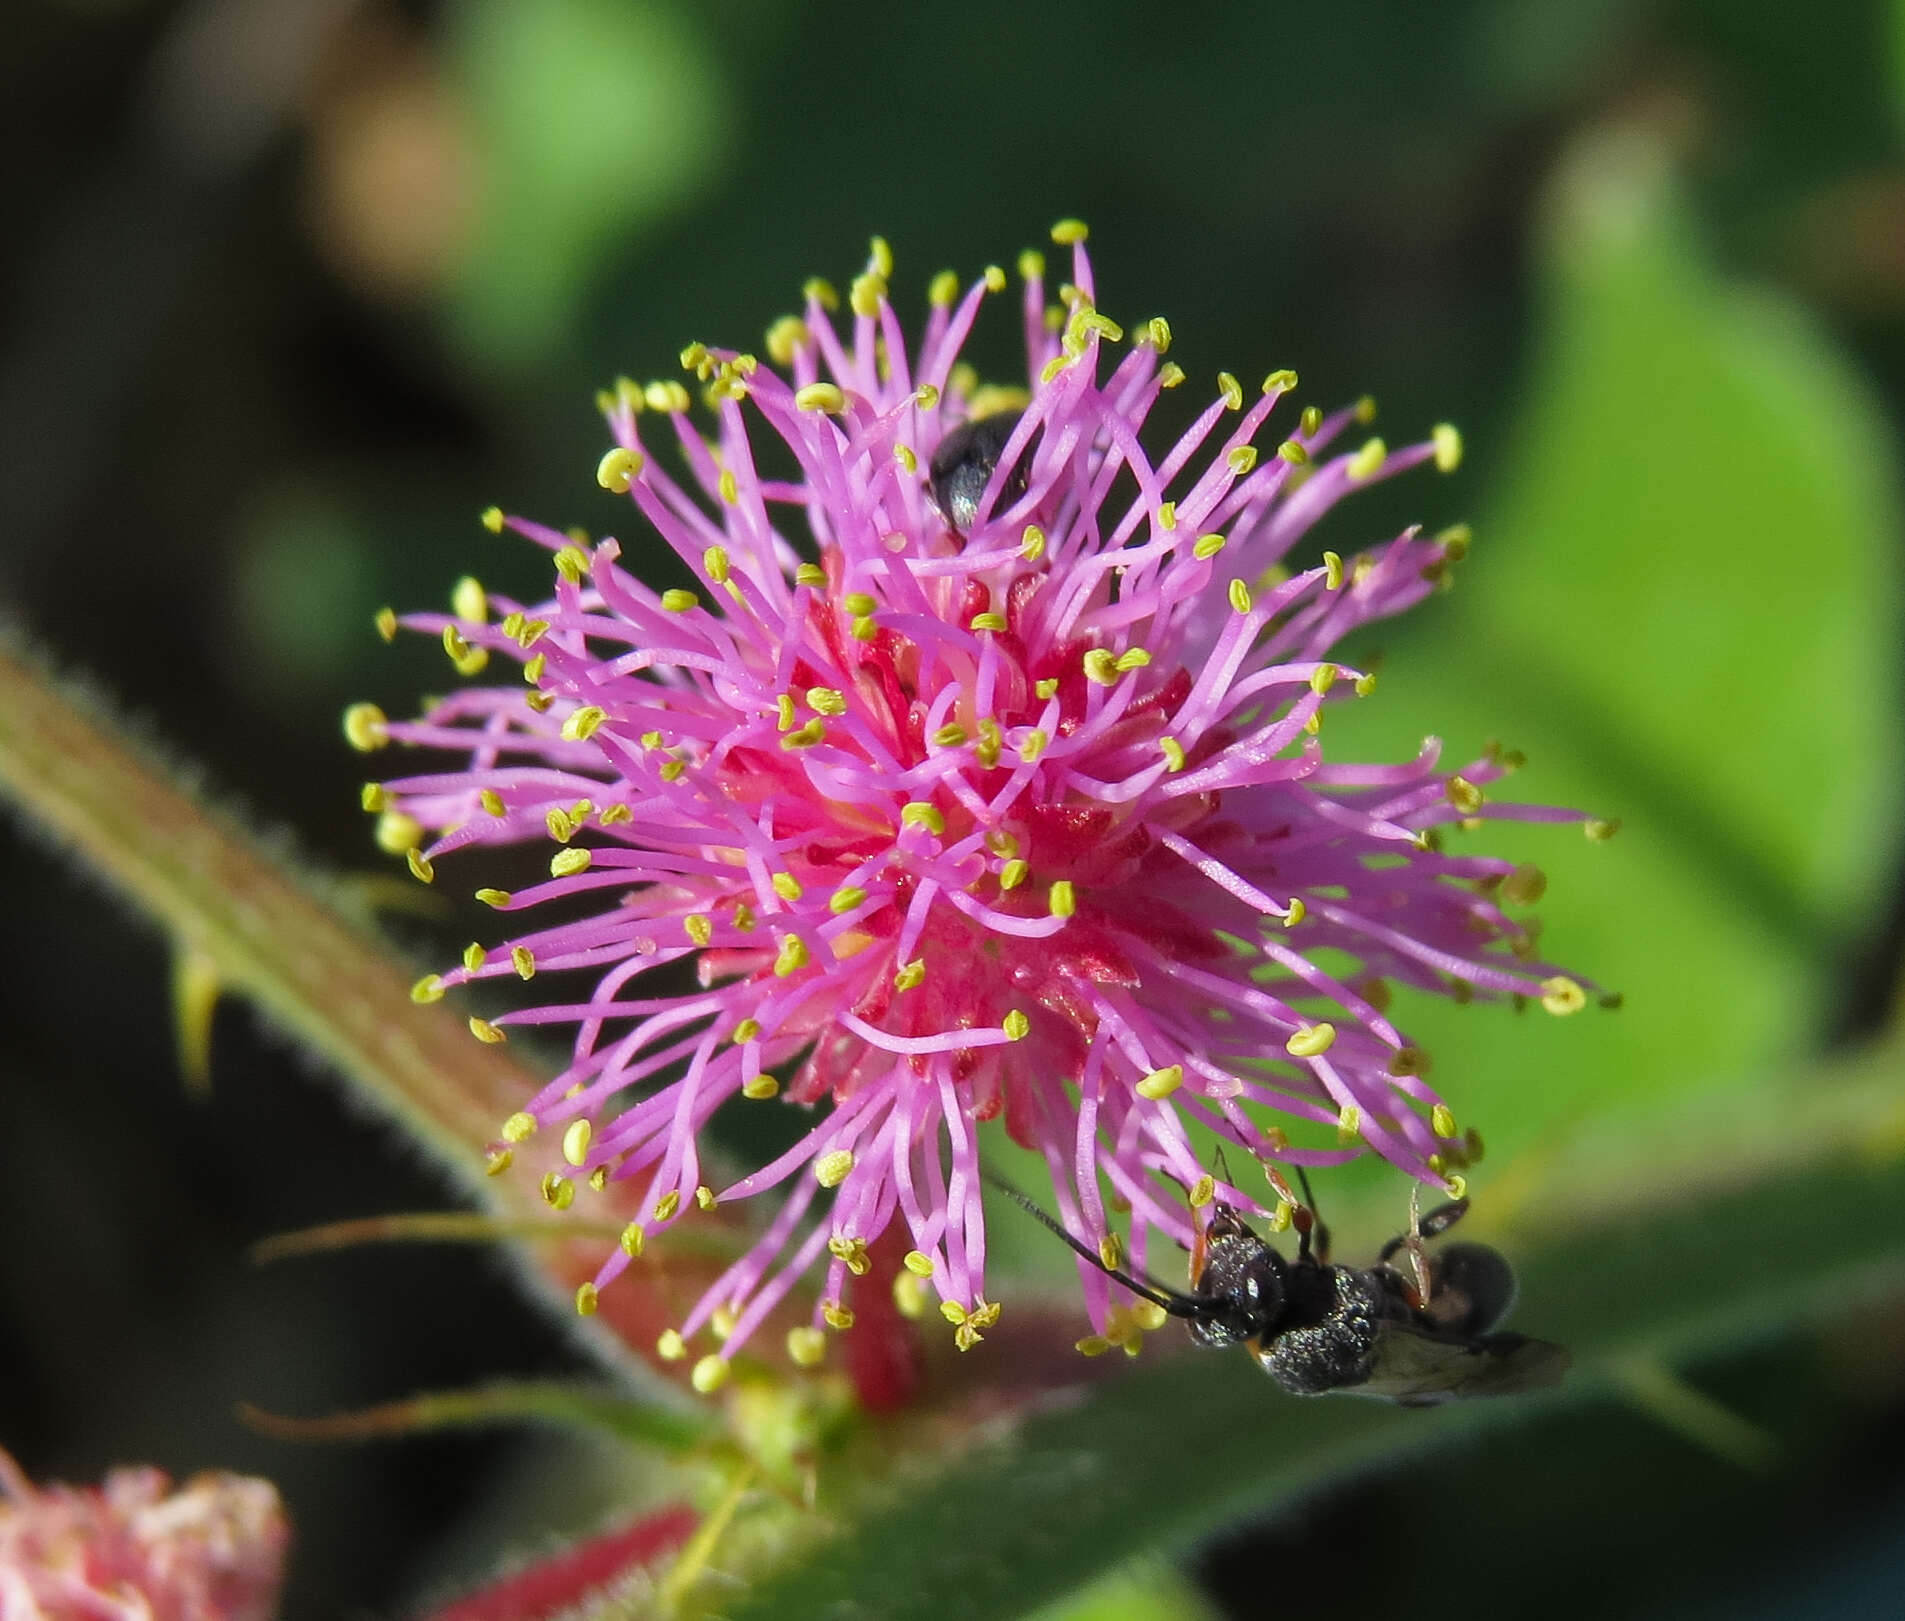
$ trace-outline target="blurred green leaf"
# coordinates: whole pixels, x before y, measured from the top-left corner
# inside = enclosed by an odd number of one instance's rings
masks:
[[[1491,825],[1476,842],[1548,870],[1545,952],[1625,995],[1625,1010],[1555,1022],[1538,1011],[1491,1042],[1478,1026],[1509,1014],[1406,1000],[1403,1020],[1455,1072],[1442,1076],[1457,1112],[1507,1148],[1558,1138],[1587,1113],[1637,1104],[1798,1048],[1820,1023],[1835,966],[1875,918],[1897,831],[1901,751],[1896,706],[1899,511],[1887,442],[1864,383],[1792,306],[1730,284],[1709,265],[1679,203],[1662,147],[1630,130],[1584,142],[1564,167],[1549,199],[1544,325],[1520,432],[1453,598],[1397,626],[1377,697],[1331,718],[1324,740],[1339,752],[1405,753],[1430,732],[1464,760],[1492,736],[1528,750],[1535,763],[1495,797],[1572,803],[1625,823],[1612,845],[1588,845],[1576,831]]]
[[[687,9],[645,0],[547,0],[531,6],[508,0],[468,0],[455,15],[455,52],[479,143],[481,226],[457,294],[454,325],[462,342],[489,367],[516,368],[565,339],[594,274],[635,236],[697,195],[720,172],[735,141],[736,106]]]
[[[1145,1562],[1107,1577],[1080,1593],[1038,1611],[1029,1621],[1214,1621],[1215,1614],[1200,1590],[1185,1577],[1169,1566]]]
[[[886,1621],[997,1621],[1024,1614],[1091,1579],[1108,1561],[1182,1548],[1238,1513],[1261,1509],[1353,1469],[1447,1448],[1486,1426],[1514,1423],[1552,1403],[1622,1396],[1637,1366],[1749,1342],[1850,1304],[1905,1275],[1905,1193],[1899,1052],[1891,1048],[1838,1067],[1761,1084],[1768,1105],[1735,1137],[1721,1133],[1705,1153],[1684,1138],[1654,1146],[1643,1182],[1619,1194],[1602,1185],[1598,1202],[1577,1199],[1602,1157],[1587,1143],[1539,1195],[1528,1227],[1541,1241],[1517,1250],[1523,1292],[1516,1323],[1571,1346],[1577,1368],[1561,1394],[1541,1400],[1479,1402],[1412,1412],[1347,1398],[1304,1401],[1281,1395],[1245,1354],[1153,1356],[1065,1408],[1047,1408],[1017,1430],[896,1493],[869,1486],[866,1514],[842,1534],[723,1611],[739,1621],[876,1616]],[[1817,1096],[1821,1129],[1786,1153],[1783,1123]],[[1778,1165],[1776,1205],[1765,1191]]]

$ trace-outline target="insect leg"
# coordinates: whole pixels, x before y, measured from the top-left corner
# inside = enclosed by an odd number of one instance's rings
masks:
[[[1322,1221],[1305,1168],[1300,1165],[1295,1168],[1303,1196],[1303,1204],[1295,1221],[1299,1242],[1299,1259],[1305,1261],[1313,1260],[1328,1265],[1331,1245],[1330,1229]]]
[[[1419,1231],[1419,1236],[1424,1239],[1434,1238],[1445,1232],[1467,1213],[1470,1201],[1464,1199],[1439,1205],[1421,1217],[1419,1223],[1412,1222],[1412,1231]],[[1404,1233],[1387,1242],[1378,1255],[1379,1262],[1387,1262],[1401,1249],[1410,1242],[1410,1233]],[[1412,1210],[1415,1201],[1412,1194]]]

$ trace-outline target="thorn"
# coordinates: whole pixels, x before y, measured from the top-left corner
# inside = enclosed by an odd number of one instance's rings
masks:
[[[175,952],[172,981],[178,1060],[188,1096],[204,1100],[211,1093],[211,1053],[214,1018],[222,981],[214,958],[193,946],[181,944]]]

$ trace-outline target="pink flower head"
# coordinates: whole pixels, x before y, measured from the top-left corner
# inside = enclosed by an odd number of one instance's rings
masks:
[[[164,1472],[148,1467],[114,1469],[99,1488],[34,1487],[5,1453],[0,1451],[0,1617],[5,1621],[262,1621],[274,1614],[290,1535],[276,1489],[266,1480],[219,1473],[200,1474],[175,1491]]]
[[[1278,409],[1297,378],[1273,372],[1253,401],[1232,376],[1161,456],[1141,441],[1159,394],[1184,382],[1162,320],[1125,334],[1099,311],[1081,226],[1066,224],[1072,271],[1052,303],[1039,254],[1020,261],[1028,385],[982,388],[958,355],[984,303],[1007,285],[996,266],[962,294],[949,273],[934,283],[924,333],[910,343],[886,295],[891,256],[880,241],[841,318],[826,285],[768,333],[769,359],[693,344],[681,358],[706,386],[708,439],[680,383],[622,384],[601,399],[615,443],[597,471],[695,577],[692,588],[656,589],[623,567],[621,545],[487,515],[554,554],[554,596],[526,605],[460,587],[456,615],[410,615],[467,673],[502,654],[528,682],[465,688],[407,724],[360,705],[346,720],[355,741],[454,751],[466,764],[368,789],[385,837],[425,878],[452,851],[554,839],[548,881],[485,897],[521,928],[419,993],[470,980],[579,970],[589,988],[474,1026],[574,1025],[574,1058],[504,1130],[557,1129],[578,1178],[638,1179],[647,1219],[583,1291],[584,1310],[653,1235],[710,1203],[784,1190],[757,1241],[687,1313],[684,1338],[712,1323],[729,1355],[821,1260],[825,1294],[789,1348],[809,1360],[877,1236],[903,1222],[915,1309],[928,1278],[967,1346],[989,1322],[977,1123],[994,1118],[1048,1161],[1062,1222],[1092,1247],[1120,1243],[1140,1262],[1153,1229],[1184,1245],[1211,1184],[1186,1128],[1193,1120],[1267,1164],[1329,1165],[1371,1148],[1415,1177],[1446,1185],[1467,1151],[1408,1039],[1384,1015],[1386,980],[1460,996],[1534,996],[1569,1011],[1581,987],[1525,959],[1533,939],[1500,905],[1533,898],[1534,870],[1440,850],[1438,828],[1479,818],[1562,821],[1575,813],[1492,801],[1484,790],[1514,764],[1497,754],[1447,772],[1433,740],[1401,765],[1326,759],[1327,710],[1370,693],[1375,676],[1332,657],[1346,634],[1416,603],[1441,581],[1467,536],[1406,533],[1357,555],[1291,566],[1292,548],[1344,494],[1424,463],[1460,459],[1453,428],[1401,450],[1372,439],[1333,449],[1369,412]],[[697,1143],[716,1108],[778,1093],[812,1118],[797,1146],[730,1185],[710,1188]],[[1321,1142],[1299,1147],[1271,1116],[1321,1128]],[[1088,1304],[1105,1324],[1108,1281],[1086,1270]],[[1129,1235],[1110,1234],[1112,1202],[1130,1208]]]

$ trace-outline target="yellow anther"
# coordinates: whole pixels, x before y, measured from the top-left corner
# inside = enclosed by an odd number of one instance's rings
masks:
[[[846,595],[842,600],[842,604],[851,616],[861,617],[873,614],[878,606],[877,600],[871,595],[863,592],[853,592]]]
[[[1022,279],[1029,282],[1042,279],[1045,273],[1046,265],[1044,254],[1034,249],[1028,248],[1021,251],[1017,261],[1017,268]]]
[[[784,315],[771,324],[765,335],[765,348],[775,364],[784,368],[791,366],[799,350],[807,345],[810,340],[809,328],[802,319],[793,315]]]
[[[679,362],[684,370],[692,371],[705,378],[709,374],[712,364],[712,358],[705,344],[697,341],[689,344],[682,349],[679,355]]]
[[[508,1143],[519,1144],[533,1136],[538,1128],[538,1122],[534,1116],[525,1111],[519,1111],[506,1119],[501,1128],[501,1135]]]
[[[930,741],[938,748],[956,748],[966,743],[968,739],[968,733],[964,727],[955,722],[944,725],[934,731],[931,735]]]
[[[1186,753],[1180,741],[1168,735],[1159,739],[1158,745],[1167,765],[1167,771],[1174,774],[1182,770],[1186,761]]]
[[[1274,371],[1267,375],[1262,386],[1262,392],[1267,395],[1279,395],[1294,391],[1299,381],[1298,375],[1294,370],[1283,368]]]
[[[1022,1010],[1014,1009],[1007,1012],[1002,1021],[1002,1029],[1009,1039],[1016,1042],[1024,1039],[1030,1032],[1031,1024],[1028,1016]]]
[[[816,686],[808,689],[805,695],[806,703],[817,713],[827,716],[838,716],[847,712],[848,702],[842,691],[825,687]],[[790,702],[786,725],[792,726],[792,707]]]
[[[1301,467],[1309,464],[1310,456],[1306,446],[1293,439],[1286,439],[1278,445],[1276,453],[1281,460],[1293,466]]]
[[[1084,221],[1071,217],[1066,217],[1056,222],[1051,228],[1050,236],[1053,242],[1060,245],[1071,245],[1084,242],[1089,237],[1089,227]]]
[[[551,807],[545,813],[545,824],[551,838],[560,843],[567,843],[573,836],[576,829],[566,812],[559,807]]]
[[[1114,666],[1119,673],[1126,673],[1135,669],[1147,666],[1151,663],[1151,656],[1147,650],[1142,648],[1133,648],[1118,656]]]
[[[507,1039],[506,1032],[497,1026],[479,1017],[472,1016],[468,1021],[468,1027],[472,1035],[480,1041],[490,1045],[499,1045],[505,1043]]]
[[[1035,728],[1030,731],[1020,743],[1017,751],[1022,762],[1029,764],[1034,763],[1041,757],[1050,740],[1048,734],[1042,729]]]
[[[913,398],[919,408],[929,410],[934,409],[939,403],[941,396],[939,388],[935,385],[928,383],[923,383],[915,390]]]
[[[1101,648],[1094,648],[1085,652],[1082,657],[1083,668],[1087,678],[1098,684],[1109,686],[1115,684],[1117,677],[1115,656],[1108,650]]]
[[[1064,918],[1073,916],[1077,908],[1073,882],[1069,880],[1056,880],[1050,886],[1048,893],[1048,910],[1052,916]]]
[[[1239,445],[1226,452],[1225,463],[1233,475],[1241,477],[1251,472],[1256,466],[1258,459],[1258,451],[1253,445]]]
[[[693,944],[699,947],[706,947],[712,939],[713,928],[711,919],[706,914],[692,913],[683,917],[684,932]]]
[[[686,387],[678,381],[670,379],[650,382],[643,391],[643,397],[648,409],[665,414],[682,414],[689,410],[692,402]]]
[[[945,308],[955,303],[959,295],[959,278],[952,269],[944,269],[935,274],[930,281],[928,291],[929,302],[936,307]]]
[[[824,720],[816,717],[789,732],[780,739],[780,746],[785,750],[793,751],[814,746],[825,740],[826,729]]]
[[[1286,928],[1295,928],[1303,922],[1308,914],[1305,902],[1299,897],[1290,897],[1281,925]]]
[[[903,443],[896,443],[894,447],[894,456],[907,474],[917,473],[918,465],[917,453],[909,446]]]
[[[1211,1175],[1201,1175],[1189,1191],[1188,1202],[1193,1209],[1200,1209],[1209,1205],[1215,1198],[1215,1180]]]
[[[769,1099],[777,1095],[780,1089],[779,1082],[771,1075],[762,1074],[751,1078],[742,1086],[742,1093],[748,1099],[757,1101]]]
[[[1135,341],[1148,344],[1161,356],[1168,351],[1172,340],[1172,331],[1167,319],[1160,316],[1151,318],[1141,327]]]
[[[1335,664],[1326,662],[1319,665],[1309,678],[1310,689],[1319,696],[1327,693],[1334,685],[1340,672]]]
[[[1376,475],[1385,464],[1387,455],[1386,445],[1381,438],[1371,437],[1361,448],[1348,458],[1346,469],[1347,476],[1353,481],[1364,481]]]
[[[510,952],[512,966],[520,978],[525,981],[532,979],[537,972],[537,962],[532,952],[528,947],[516,946]]]
[[[1324,551],[1323,556],[1326,589],[1332,591],[1340,589],[1344,582],[1344,567],[1342,557],[1333,551]]]
[[[902,806],[900,818],[902,827],[917,825],[936,837],[944,834],[945,824],[943,815],[932,803],[916,801],[906,803]]]
[[[1516,867],[1501,883],[1501,896],[1511,904],[1524,906],[1536,904],[1546,891],[1546,876],[1540,868],[1532,864],[1523,864]]]
[[[1159,384],[1161,389],[1169,390],[1178,386],[1187,378],[1184,371],[1175,361],[1167,361],[1159,370]]]
[[[539,1185],[542,1198],[553,1208],[559,1211],[568,1209],[574,1202],[575,1188],[573,1181],[552,1170],[544,1175]]]
[[[999,874],[999,884],[1002,891],[1008,891],[1017,887],[1024,882],[1029,873],[1029,863],[1023,859],[1016,858],[1006,861]]]
[[[1026,561],[1035,562],[1043,555],[1047,543],[1045,533],[1035,524],[1027,524],[1023,532],[1020,547],[1020,554]]]
[[[500,534],[504,528],[505,516],[500,507],[493,505],[484,509],[480,516],[480,521],[483,527],[492,533]]]
[[[1290,1055],[1301,1058],[1318,1057],[1330,1049],[1336,1038],[1336,1029],[1327,1021],[1301,1027],[1286,1040],[1286,1050]]]
[[[1622,825],[1619,819],[1590,819],[1583,824],[1584,833],[1589,842],[1604,842],[1614,837]]]
[[[1294,1207],[1288,1201],[1280,1200],[1271,1216],[1269,1223],[1270,1230],[1274,1233],[1288,1232],[1294,1221]]]
[[[633,481],[643,469],[645,458],[639,450],[619,446],[610,450],[600,459],[596,472],[598,484],[607,491],[618,494],[627,493]]]
[[[406,851],[406,861],[412,875],[419,881],[426,884],[432,883],[434,879],[434,866],[419,848],[413,847]]]
[[[592,861],[592,853],[587,848],[570,847],[557,852],[551,859],[549,866],[552,877],[561,878],[578,875],[588,870]]]
[[[855,1276],[865,1276],[870,1270],[871,1265],[865,1238],[835,1235],[829,1238],[827,1246],[830,1254],[844,1262],[849,1272]]]
[[[718,1201],[712,1189],[707,1184],[700,1184],[695,1190],[695,1197],[697,1208],[703,1211],[709,1211],[716,1208]]]
[[[782,937],[773,967],[774,974],[778,977],[789,977],[808,964],[810,954],[807,945],[799,935],[789,933]]]
[[[954,1300],[943,1300],[938,1307],[943,1318],[948,1322],[955,1325],[963,1325],[967,1320],[969,1315],[964,1305]]]
[[[720,1389],[727,1381],[730,1371],[730,1363],[726,1358],[716,1353],[709,1353],[698,1360],[691,1371],[690,1382],[695,1391],[703,1395],[709,1395]]]
[[[682,1200],[679,1189],[671,1189],[658,1200],[653,1210],[652,1219],[658,1223],[666,1222],[672,1219],[679,1211]]]
[[[663,1331],[658,1338],[656,1347],[657,1353],[663,1360],[670,1361],[681,1360],[686,1354],[686,1342],[677,1330],[671,1328]]]
[[[915,988],[923,982],[926,976],[926,966],[922,957],[902,965],[895,973],[893,982],[896,992],[904,992]]]
[[[1451,1139],[1457,1135],[1457,1124],[1453,1114],[1446,1104],[1437,1103],[1431,1110],[1431,1129],[1438,1138]]]
[[[786,1345],[788,1356],[797,1366],[810,1368],[818,1365],[824,1360],[826,1347],[825,1334],[808,1324],[787,1330]]]
[[[690,590],[679,588],[671,588],[663,592],[660,598],[660,605],[666,612],[678,614],[689,612],[699,606],[698,594]]]
[[[462,576],[452,590],[451,603],[454,612],[460,619],[477,624],[486,623],[488,614],[488,597],[480,582],[470,576]]]
[[[1249,614],[1252,606],[1252,594],[1247,583],[1239,578],[1233,578],[1228,587],[1228,599],[1233,609],[1240,614]]]
[[[1003,1309],[999,1303],[977,1300],[967,1320],[974,1327],[980,1329],[989,1329],[998,1323]]]
[[[821,1308],[823,1320],[836,1331],[844,1332],[854,1327],[855,1317],[853,1311],[837,1301],[823,1301]]]
[[[566,718],[561,729],[561,734],[565,740],[573,742],[587,741],[608,718],[605,710],[596,705],[588,705],[577,709]]]
[[[402,854],[418,846],[425,834],[425,830],[419,821],[405,813],[393,810],[384,810],[377,822],[374,835],[375,841],[385,852],[393,855]]]
[[[1035,694],[1041,701],[1048,700],[1056,695],[1059,685],[1057,678],[1043,678],[1035,682],[1034,687]]]
[[[505,1148],[488,1152],[485,1157],[484,1170],[487,1176],[499,1176],[506,1172],[513,1163],[513,1151]]]
[[[1485,802],[1485,796],[1482,789],[1462,776],[1451,776],[1445,787],[1445,796],[1450,803],[1465,814],[1472,814],[1481,809]]]
[[[1442,472],[1451,473],[1459,467],[1463,454],[1463,443],[1459,430],[1449,423],[1442,423],[1434,426],[1431,435],[1435,465]]]
[[[877,273],[870,272],[856,277],[849,285],[849,305],[855,315],[864,318],[876,317],[887,293],[887,285],[885,277]]]
[[[1182,1086],[1184,1079],[1183,1067],[1175,1064],[1151,1071],[1136,1083],[1135,1089],[1139,1095],[1155,1101],[1168,1097]]]
[[[1374,421],[1378,413],[1377,403],[1373,396],[1365,395],[1358,400],[1354,408],[1355,419],[1361,424],[1366,426]]]
[[[1218,389],[1227,409],[1234,411],[1241,409],[1243,401],[1243,393],[1241,385],[1234,375],[1227,372],[1220,372],[1218,376]]]
[[[597,1286],[592,1282],[585,1282],[578,1286],[575,1295],[575,1305],[578,1315],[585,1317],[596,1315],[599,1301]]]
[[[983,611],[972,616],[968,624],[969,629],[976,631],[1004,632],[1009,626],[1005,615],[995,611]]]
[[[425,975],[414,983],[410,990],[410,1000],[420,1005],[438,1002],[443,998],[446,988],[440,977],[433,973]]]
[[[348,707],[343,714],[343,732],[350,745],[359,752],[373,752],[386,746],[389,742],[387,717],[377,705],[370,703],[357,703]]]
[[[1435,540],[1442,550],[1444,561],[1451,563],[1459,562],[1465,559],[1472,544],[1472,528],[1466,524],[1455,524],[1437,533]]]
[[[1062,353],[1050,360],[1042,367],[1039,376],[1041,384],[1048,385],[1075,363],[1073,355]]]
[[[1075,1349],[1088,1358],[1094,1358],[1103,1355],[1112,1349],[1112,1342],[1102,1336],[1094,1334],[1083,1337],[1075,1342]]]
[[[832,383],[817,382],[798,389],[794,397],[797,408],[809,412],[839,413],[844,411],[846,403],[842,390]]]
[[[1009,283],[1003,267],[993,264],[985,267],[981,277],[988,291],[996,295],[1004,291]]]
[[[781,899],[790,902],[798,901],[804,892],[803,887],[791,873],[777,872],[770,877],[770,885]]]
[[[866,901],[868,892],[863,886],[849,885],[838,888],[828,900],[829,911],[836,916],[851,912]]]
[[[751,1017],[747,1017],[737,1022],[729,1038],[737,1044],[754,1040],[760,1035],[762,1027],[759,1021]]]
[[[387,643],[394,642],[399,626],[398,617],[393,609],[386,606],[378,610],[373,618],[373,622],[381,638]]]
[[[1580,985],[1566,976],[1555,976],[1542,982],[1542,1007],[1555,1016],[1565,1016],[1580,1011],[1586,1004],[1586,994]]]
[[[840,1186],[852,1171],[855,1164],[855,1156],[850,1150],[836,1149],[821,1156],[814,1162],[813,1174],[822,1187],[831,1189]]]
[[[593,1124],[586,1118],[577,1118],[565,1130],[562,1142],[562,1150],[565,1160],[573,1166],[580,1167],[585,1164],[593,1134]]]
[[[1337,1125],[1337,1137],[1340,1145],[1348,1146],[1354,1143],[1360,1138],[1362,1129],[1362,1111],[1357,1105],[1346,1105],[1341,1109]]]
[[[1365,698],[1371,695],[1376,689],[1378,682],[1377,674],[1372,671],[1359,676],[1354,683],[1354,690],[1357,698]]]

